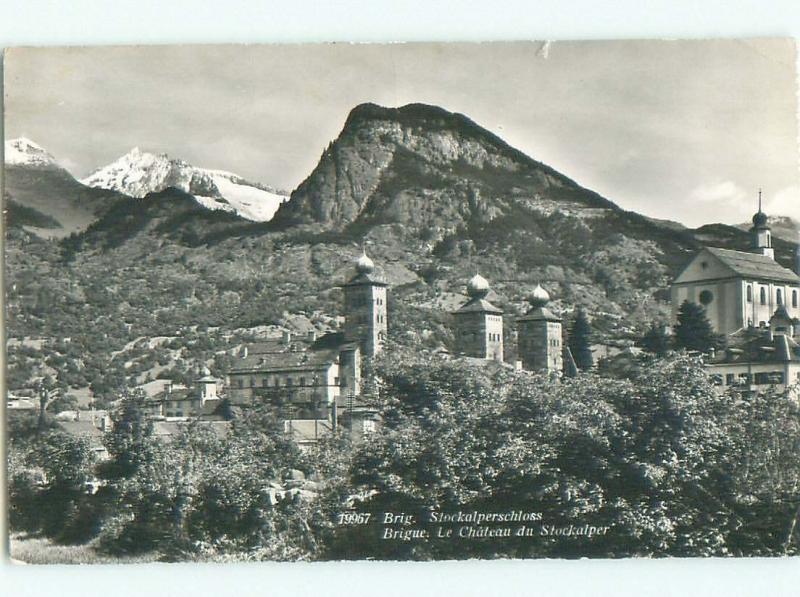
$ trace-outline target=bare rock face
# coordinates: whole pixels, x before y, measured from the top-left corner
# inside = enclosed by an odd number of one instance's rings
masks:
[[[275,220],[287,223],[321,223],[325,228],[340,229],[352,223],[373,224],[397,223],[414,226],[450,227],[472,221],[486,222],[513,212],[515,206],[530,207],[539,203],[544,210],[548,200],[574,204],[579,208],[617,208],[613,204],[586,190],[552,169],[533,160],[465,117],[434,106],[414,104],[394,109],[363,103],[352,110],[338,138],[327,147],[314,171],[293,193],[289,202],[280,208]]]

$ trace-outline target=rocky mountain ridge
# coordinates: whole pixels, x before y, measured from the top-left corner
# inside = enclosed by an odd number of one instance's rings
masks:
[[[447,231],[471,221],[487,222],[512,212],[518,206],[532,207],[546,213],[570,208],[578,211],[616,209],[612,203],[578,185],[553,169],[532,159],[464,116],[435,106],[412,104],[398,108],[385,108],[372,104],[361,104],[351,111],[339,136],[325,149],[316,168],[298,187],[276,215],[276,220],[293,223],[318,223],[329,229],[340,229],[353,224],[396,223],[417,226],[437,226]]]
[[[172,158],[165,153],[155,154],[136,148],[81,180],[86,186],[110,189],[138,198],[172,187],[193,195],[198,202],[208,209],[232,212],[251,221],[269,221],[281,203],[286,200],[287,195],[263,184],[250,182],[231,172],[198,168],[182,160]]]

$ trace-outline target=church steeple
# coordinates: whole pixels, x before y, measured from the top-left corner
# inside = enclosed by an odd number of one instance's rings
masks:
[[[753,225],[750,230],[751,238],[751,250],[762,255],[768,256],[774,260],[774,250],[772,246],[771,230],[768,221],[768,217],[762,210],[762,192],[759,188],[758,197],[758,211],[752,218]]]

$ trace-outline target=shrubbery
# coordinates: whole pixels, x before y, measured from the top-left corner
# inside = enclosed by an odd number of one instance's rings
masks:
[[[275,560],[362,558],[575,557],[769,555],[796,554],[800,472],[800,413],[796,402],[783,395],[722,394],[711,384],[699,359],[678,353],[662,359],[649,358],[626,380],[591,373],[560,381],[498,365],[446,359],[393,347],[392,356],[375,362],[378,383],[369,386],[379,406],[383,425],[365,441],[352,445],[347,437],[337,435],[303,453],[284,435],[280,419],[268,405],[240,411],[223,437],[205,425],[191,424],[169,439],[158,438],[141,410],[141,395],[126,396],[105,441],[112,458],[98,467],[86,443],[50,427],[37,433],[33,427],[12,429],[9,471],[12,529],[39,531],[64,542],[94,539],[98,548],[112,553],[159,552],[164,559]],[[466,541],[437,540],[389,541],[381,539],[382,524],[349,526],[336,523],[342,512],[404,513],[519,510],[541,512],[543,524],[584,523],[611,528],[607,534],[585,541],[546,536]],[[85,488],[96,477],[103,483],[94,494]]]

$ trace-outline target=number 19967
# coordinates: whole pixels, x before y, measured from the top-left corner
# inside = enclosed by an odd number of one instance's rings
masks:
[[[372,513],[366,513],[346,512],[344,513],[339,513],[338,516],[337,524],[342,525],[363,525],[368,523]]]

